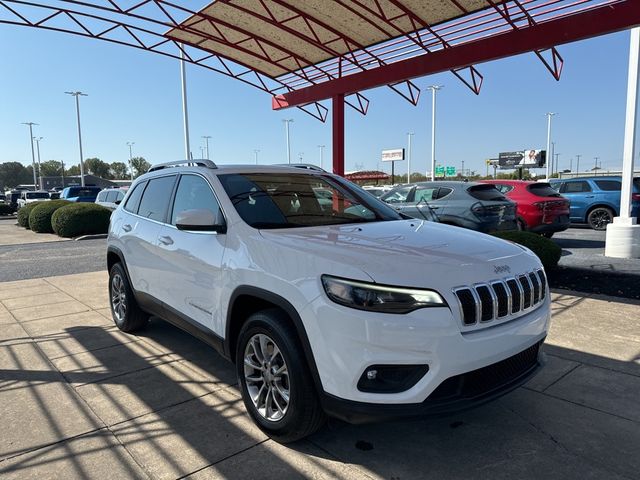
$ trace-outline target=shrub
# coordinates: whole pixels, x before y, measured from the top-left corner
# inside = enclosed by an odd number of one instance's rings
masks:
[[[560,259],[562,250],[558,245],[551,240],[534,233],[522,231],[506,231],[504,232],[497,232],[493,234],[494,236],[517,243],[530,249],[538,256],[543,265],[546,270],[550,270],[556,267]]]
[[[57,209],[53,214],[51,220],[53,231],[60,236],[68,238],[91,234],[100,234],[107,233],[111,214],[111,210],[93,203],[73,203]]]
[[[54,212],[59,208],[71,203],[66,200],[54,200],[47,202],[43,202],[32,209],[29,215],[29,228],[35,232],[40,233],[53,233],[51,218]]]
[[[18,224],[24,228],[29,229],[29,216],[32,209],[41,204],[47,202],[33,202],[25,205],[18,210],[17,217]]]
[[[0,204],[0,216],[3,215],[11,215],[13,212],[13,208],[10,206],[12,205],[4,204]]]

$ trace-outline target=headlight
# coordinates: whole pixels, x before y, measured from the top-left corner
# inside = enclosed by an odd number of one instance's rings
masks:
[[[327,296],[336,303],[349,307],[364,310],[386,313],[405,314],[421,308],[436,307],[444,307],[448,305],[438,293],[432,290],[428,290],[386,286],[344,279],[323,275],[321,279]]]

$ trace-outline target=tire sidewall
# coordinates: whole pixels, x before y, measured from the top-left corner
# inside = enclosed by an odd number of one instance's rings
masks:
[[[120,329],[125,329],[129,318],[131,314],[132,304],[132,292],[128,282],[128,279],[120,263],[116,263],[111,267],[109,278],[109,301],[112,317],[116,326]],[[113,308],[112,299],[112,280],[117,273],[122,279],[123,284],[126,296],[126,310],[124,318],[120,321],[118,320]]]
[[[299,421],[302,412],[300,406],[302,399],[301,385],[305,380],[304,369],[300,363],[305,359],[297,359],[295,343],[296,339],[288,338],[290,336],[277,325],[270,316],[262,313],[258,313],[251,316],[241,330],[236,351],[236,363],[238,380],[245,406],[253,420],[267,433],[277,436],[281,432],[286,432],[292,429]],[[284,358],[289,372],[290,392],[290,399],[287,412],[280,421],[268,421],[260,415],[249,397],[244,376],[244,352],[249,339],[259,333],[267,335],[276,343]]]

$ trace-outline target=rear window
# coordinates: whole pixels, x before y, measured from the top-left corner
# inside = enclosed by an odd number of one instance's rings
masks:
[[[536,183],[527,186],[526,189],[534,195],[541,197],[562,197],[550,184],[546,183]]]
[[[473,186],[467,189],[468,193],[473,197],[479,200],[484,201],[507,201],[506,197],[492,185],[479,185]]]
[[[560,191],[562,193],[572,193],[591,192],[591,188],[588,182],[584,181],[571,181],[563,184]]]
[[[620,191],[621,189],[621,183],[620,181],[612,180],[595,180],[595,182],[599,189],[605,191]]]
[[[37,199],[50,198],[48,193],[46,192],[29,192],[25,195],[27,199]]]

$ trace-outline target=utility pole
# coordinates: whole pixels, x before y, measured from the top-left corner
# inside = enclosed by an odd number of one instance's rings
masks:
[[[580,171],[579,166],[580,162],[581,154],[577,154],[576,156],[577,160],[577,164],[576,171],[579,177]]]
[[[88,96],[80,91],[76,91],[74,92],[65,92],[65,93],[75,97],[76,103],[77,118],[78,134],[79,145],[80,161],[80,166],[81,186],[84,187],[85,185],[83,158],[82,148],[81,125],[80,119],[79,98],[81,96]]]
[[[596,156],[597,157],[594,157],[595,162],[595,166],[594,170],[596,176],[597,174],[599,169],[598,166],[598,159],[601,157]]]
[[[288,165],[289,164],[291,164],[291,154],[290,141],[290,137],[289,124],[293,122],[293,119],[284,119],[283,121],[285,125],[286,135],[287,158]]]
[[[552,162],[553,157],[551,155],[551,121],[552,117],[557,113],[549,112],[545,115],[547,115],[547,132],[546,163],[546,178],[549,179],[550,177],[550,163],[549,158]]]
[[[559,159],[560,153],[556,153],[554,154],[555,158],[555,172],[559,174]]]
[[[461,171],[461,173],[463,177],[465,176],[464,171],[464,162],[465,164],[464,160],[462,160]]]
[[[132,183],[134,179],[133,173],[132,156],[132,146],[136,143],[134,142],[127,142],[127,144],[129,148],[129,159],[130,177]]]
[[[323,157],[325,145],[318,145],[318,146],[320,153],[320,168],[323,169],[324,169],[323,164]]]
[[[39,186],[40,190],[44,190],[43,180],[42,176],[41,165],[40,151],[39,146],[39,142],[44,138],[42,137],[34,137],[35,143],[36,141],[37,151],[38,175],[39,177]]]
[[[192,157],[190,147],[188,116],[187,95],[185,60],[184,44],[179,44],[180,53],[181,61],[180,59],[181,81],[182,100],[183,118],[183,122],[185,154],[185,159],[190,161]]]
[[[64,161],[61,161],[61,174],[62,188],[66,187],[65,186],[64,173]]]
[[[254,155],[255,161],[255,165],[258,165],[258,153],[261,151],[258,149],[254,149]]]
[[[212,137],[208,135],[202,136],[203,139],[205,139],[206,145],[206,158],[209,159],[210,159],[209,145],[209,139],[213,138]]]
[[[408,164],[407,172],[408,170],[407,179],[407,183],[411,185],[411,171],[412,149],[412,138],[415,134],[411,132],[407,134],[407,147],[408,145],[407,152],[407,166]]]
[[[435,155],[436,141],[435,137],[436,133],[436,92],[444,87],[441,85],[431,85],[426,88],[432,91],[432,129],[431,134],[432,138],[431,159],[431,181],[435,181],[435,173],[436,159]]]
[[[24,122],[21,124],[27,125],[29,126],[30,138],[31,149],[32,157],[33,181],[34,181],[34,189],[37,188],[36,168],[35,163],[35,155],[33,143],[33,139],[34,139],[33,135],[32,126],[37,125],[39,124],[32,122]]]

